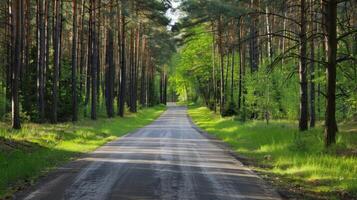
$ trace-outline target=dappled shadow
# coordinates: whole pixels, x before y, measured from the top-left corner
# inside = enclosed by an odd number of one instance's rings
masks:
[[[238,165],[234,159],[222,153],[211,153],[203,154],[195,150],[177,151],[169,149],[156,150],[149,147],[142,148],[142,152],[134,148],[130,149],[121,149],[121,144],[116,143],[118,146],[105,146],[85,157],[75,162],[63,167],[59,168],[55,174],[39,185],[39,190],[35,191],[35,199],[59,199],[63,198],[70,199],[76,199],[78,195],[88,197],[85,199],[95,199],[88,196],[99,197],[99,195],[109,195],[109,199],[199,199],[280,199],[272,194],[263,184],[259,177],[246,168]],[[53,191],[53,193],[42,193],[42,190],[49,191]]]
[[[220,118],[212,114],[207,110],[198,108],[192,111],[193,118],[198,120],[200,127],[206,130],[229,144],[237,152],[245,155],[244,163],[253,166],[265,175],[267,170],[275,173],[268,175],[268,179],[279,184],[288,184],[287,188],[291,188],[301,192],[328,190],[336,196],[347,196],[340,199],[350,199],[351,195],[355,194],[354,198],[356,198],[357,184],[357,180],[355,176],[357,159],[355,152],[357,135],[353,133],[354,126],[341,126],[336,145],[328,150],[324,149],[323,136],[323,128],[319,127],[315,128],[303,133],[297,131],[297,123],[288,121],[273,121],[268,125],[262,121],[251,121],[244,123],[236,121],[232,118]],[[320,191],[321,196],[326,194]],[[276,179],[269,177],[275,175]],[[287,181],[280,181],[282,179]]]
[[[37,149],[40,148],[40,147],[41,146],[36,143],[34,143],[26,141],[19,141],[7,138],[1,137],[0,138],[0,153],[7,154],[8,154],[14,151],[21,151],[32,152],[32,151]]]
[[[26,193],[20,194],[16,197],[39,200],[44,199],[164,199],[184,199],[191,200],[202,199],[207,200],[212,199],[279,199],[278,195],[264,184],[261,179],[240,163],[223,149],[215,145],[220,141],[207,139],[195,130],[186,115],[186,107],[172,107],[153,123],[131,134],[116,141],[110,142],[106,145],[78,160],[60,168],[54,175],[46,178]]]
[[[77,123],[49,124],[23,124],[23,128],[18,131],[7,130],[5,125],[0,127],[0,135],[13,139],[2,139],[0,143],[0,196],[11,186],[10,190],[23,190],[24,186],[29,185],[33,180],[54,168],[75,157],[81,157],[82,153],[89,151],[107,142],[112,140],[117,136],[121,136],[131,131],[152,121],[164,109],[152,108],[124,118],[106,119],[101,119],[97,121],[81,121]],[[53,177],[56,172],[52,172],[48,177]]]
[[[9,139],[0,138],[0,194],[4,194],[9,191],[15,192],[20,191],[31,186],[33,180],[36,179],[46,171],[67,161],[74,156],[79,156],[78,152],[66,151],[47,147],[33,142]]]

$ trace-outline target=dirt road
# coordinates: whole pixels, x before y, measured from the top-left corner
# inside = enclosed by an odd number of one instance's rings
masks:
[[[124,137],[108,144],[76,161],[70,163],[50,174],[29,190],[16,195],[16,199],[51,200],[61,199],[80,200],[104,200],[109,199],[124,200],[128,199],[143,200],[181,200],[256,199],[266,200],[271,199],[281,199],[264,184],[260,178],[244,166],[219,145],[219,141],[209,139],[198,132],[187,116],[186,108],[171,105],[163,115],[150,125]]]

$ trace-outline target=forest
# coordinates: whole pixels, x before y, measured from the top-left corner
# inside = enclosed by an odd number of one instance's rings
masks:
[[[89,116],[94,120],[101,114],[110,118],[118,115],[123,117],[126,109],[136,113],[138,107],[152,106],[164,102],[164,88],[166,88],[167,72],[165,65],[175,47],[167,27],[170,21],[165,15],[166,11],[169,7],[169,2],[161,2],[153,0],[136,1],[76,0],[70,1],[55,0],[51,1],[8,0],[0,2],[1,10],[1,71],[0,115],[6,120],[11,119],[13,129],[21,129],[21,122],[28,121],[39,123],[49,122],[53,123],[69,121],[77,121],[79,117]]]
[[[241,162],[278,190],[279,194],[287,199],[357,199],[357,0],[70,0],[1,0],[0,7],[0,198],[11,199],[12,195],[29,185],[33,185],[38,178],[55,168],[114,140],[161,120],[161,124],[156,124],[154,137],[149,134],[136,138],[152,137],[140,145],[144,148],[159,142],[160,153],[173,153],[175,149],[163,149],[162,145],[178,147],[194,141],[185,139],[180,130],[200,129],[227,143]],[[183,148],[208,153],[200,148],[198,139],[194,145]],[[171,125],[172,121],[180,122],[183,116],[187,117],[188,122]],[[159,154],[160,159],[177,158]],[[153,148],[143,154],[154,153]]]
[[[164,104],[168,77],[166,64],[175,50],[175,44],[168,27],[170,20],[165,15],[170,6],[170,1],[143,0],[133,1],[101,0],[75,0],[71,1],[55,0],[5,0],[0,2],[0,146],[0,199],[6,198],[19,188],[37,178],[46,171],[71,160],[81,154],[90,152],[110,141],[152,122],[165,109],[158,104]]]
[[[187,14],[172,29],[180,32],[179,42],[183,44],[178,53],[173,56],[171,63],[170,92],[177,91],[180,100],[199,102],[223,116],[236,116],[242,121],[255,119],[266,120],[268,124],[270,119],[283,119],[298,120],[298,127],[301,132],[314,127],[320,120],[325,122],[325,143],[327,147],[336,142],[337,121],[356,120],[357,108],[357,63],[356,59],[357,51],[357,3],[353,1],[324,1],[312,0],[290,1],[261,1],[257,0],[247,1],[186,1],[182,2],[181,9]]]

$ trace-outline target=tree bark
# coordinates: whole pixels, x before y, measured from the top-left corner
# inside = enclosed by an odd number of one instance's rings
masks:
[[[239,25],[238,43],[239,45],[238,49],[239,51],[239,72],[238,89],[238,101],[237,105],[238,109],[238,113],[241,114],[240,112],[241,112],[242,93],[242,89],[243,89],[242,85],[243,81],[243,63],[243,46],[241,42],[241,39],[243,35],[243,30],[242,21],[240,18]]]
[[[56,18],[55,22],[55,26],[54,51],[54,67],[53,84],[52,99],[53,103],[52,108],[53,106],[52,121],[53,123],[57,123],[58,119],[57,113],[58,111],[58,91],[59,83],[60,57],[60,52],[61,44],[60,40],[61,24],[61,2],[60,0],[56,0],[55,8]]]
[[[251,36],[250,43],[250,60],[251,72],[253,73],[259,70],[259,48],[258,35],[259,33],[257,28],[258,22],[258,16],[252,16],[252,22],[250,28],[250,38]],[[258,6],[258,0],[251,0],[251,8],[256,9]]]
[[[133,109],[135,113],[137,112],[137,108],[138,90],[138,71],[140,64],[140,51],[141,35],[141,31],[140,22],[137,26],[136,32],[135,49],[135,54],[134,60],[135,58],[134,67],[134,72],[133,96]]]
[[[80,3],[81,7],[80,12],[80,24],[79,39],[78,44],[79,42],[79,52],[78,50],[79,57],[78,61],[79,73],[79,94],[82,99],[83,91],[83,82],[84,84],[83,78],[85,74],[84,73],[84,67],[86,66],[85,59],[85,55],[86,49],[84,45],[84,31],[85,13],[85,9],[84,11],[85,5],[85,0],[81,0]]]
[[[140,99],[140,103],[142,106],[146,106],[146,78],[147,80],[146,73],[146,69],[147,65],[146,58],[146,38],[144,35],[142,43],[142,52],[141,75],[141,84],[140,89],[141,87]]]
[[[13,0],[12,12],[14,21],[13,34],[14,32],[14,56],[12,74],[12,87],[11,91],[12,101],[12,128],[15,129],[21,129],[20,116],[19,93],[19,76],[21,65],[21,57],[22,49],[21,51],[22,33],[22,28],[21,23],[22,25],[23,11],[22,13],[23,7],[23,1],[21,0]]]
[[[239,85],[238,104],[238,108],[241,119],[242,120],[244,121],[246,117],[245,106],[245,92],[246,94],[245,87],[245,83],[244,78],[245,80],[246,58],[246,49],[244,45],[240,42],[239,41],[240,47],[240,64],[239,81]],[[241,24],[240,29],[239,39],[241,42],[241,38],[243,38],[244,32],[242,25]]]
[[[97,29],[96,22],[96,14],[97,10],[96,5],[96,0],[91,0],[91,12],[92,18],[91,16],[92,30],[91,34],[92,36],[92,43],[93,51],[91,59],[91,78],[92,82],[91,95],[91,119],[96,121],[97,117],[97,92],[98,86],[97,88],[98,80],[97,72],[98,68],[98,43],[97,38],[98,36],[96,30]]]
[[[223,42],[223,33],[222,19],[220,18],[218,22],[218,45],[220,57],[220,112],[221,116],[224,112],[225,100],[225,89],[224,91],[225,86],[224,81],[224,61]]]
[[[93,16],[92,12],[93,9],[92,2],[90,2],[89,11],[88,36],[88,41],[87,60],[86,79],[86,89],[85,102],[86,110],[90,100],[91,86],[92,61],[93,53],[93,52],[92,32],[93,26],[92,27]],[[85,113],[86,115],[86,112]]]
[[[73,29],[72,48],[72,95],[72,121],[74,122],[78,120],[78,102],[77,97],[78,99],[77,88],[77,0],[72,0],[73,14]]]
[[[99,86],[103,85],[104,87],[104,84],[101,84],[101,75],[102,75],[101,71],[102,65],[101,46],[101,26],[101,16],[102,18],[101,9],[101,0],[96,0],[95,5],[94,3],[95,17],[95,21],[96,27],[95,31],[97,35],[96,35],[95,39],[96,43],[96,49],[95,53],[97,57],[96,62],[97,69],[96,72],[96,88],[97,86],[96,93],[97,105],[100,105],[101,89],[101,87]]]
[[[129,68],[129,80],[130,78],[129,85],[130,90],[129,93],[129,109],[131,113],[135,112],[134,107],[134,86],[134,70],[135,64],[134,62],[135,58],[134,54],[135,42],[135,31],[133,27],[132,26],[130,33],[130,48],[129,63],[130,61]]]
[[[6,74],[6,92],[5,96],[6,101],[5,106],[5,113],[7,113],[11,112],[12,108],[11,107],[12,94],[11,90],[12,86],[12,70],[14,51],[14,38],[15,34],[14,29],[14,16],[13,11],[14,9],[11,0],[7,0],[7,9],[8,11],[7,16],[7,20],[6,20],[8,24],[6,31],[6,40],[7,48],[6,46],[7,51],[6,53],[7,57]]]
[[[271,31],[271,27],[269,21],[269,16],[270,15],[266,14],[266,30],[268,35],[267,38],[268,36],[267,45],[267,52],[269,60],[272,61],[273,57],[272,39]],[[266,8],[266,13],[269,13],[269,9],[267,5]]]
[[[49,73],[50,75],[50,48],[51,42],[53,38],[51,33],[51,29],[53,32],[50,22],[51,24],[51,20],[53,17],[53,15],[51,16],[50,12],[53,2],[51,1],[46,1],[45,8],[45,25],[46,31],[45,36],[46,40],[45,49],[45,60],[43,77],[43,81],[44,81],[43,85],[45,89],[44,92],[45,100],[47,96],[45,95],[49,95],[46,92],[46,83],[49,82],[50,78]],[[44,108],[46,108],[46,101],[44,104]]]
[[[44,79],[45,57],[45,24],[44,20],[45,16],[44,11],[44,1],[40,0],[39,0],[38,5],[38,44],[37,48],[38,48],[37,52],[38,52],[37,58],[38,70],[37,74],[38,96],[38,103],[39,123],[43,123],[45,119],[44,92],[45,89],[44,84],[45,80]]]
[[[230,93],[231,97],[230,95],[231,103],[235,102],[234,101],[234,76],[235,60],[235,50],[233,47],[232,51],[231,70],[231,86],[230,90],[231,89]]]
[[[314,63],[315,55],[315,40],[316,39],[312,38],[310,44],[310,126],[311,128],[315,127],[315,121],[316,117],[315,112],[315,68],[315,61]],[[313,3],[315,1],[311,0],[310,0],[311,18],[310,28],[311,30],[311,34],[313,34],[316,32],[314,24],[315,17]]]
[[[336,143],[336,135],[337,129],[336,116],[336,68],[337,42],[338,44],[337,37],[337,0],[324,0],[325,6],[325,10],[326,14],[325,15],[326,23],[325,25],[327,37],[327,62],[326,71],[327,89],[327,93],[325,123],[325,146],[328,147],[335,143]]]
[[[216,42],[214,28],[214,23],[212,20],[212,26],[211,24],[212,32],[212,77],[213,95],[213,109],[216,114],[217,111],[217,89],[216,72],[216,59],[215,61],[216,53]]]
[[[113,57],[113,48],[114,50],[113,41],[114,38],[113,33],[113,16],[112,5],[110,5],[111,7],[110,9],[109,24],[107,27],[107,39],[106,60],[106,67],[105,74],[106,72],[105,79],[106,86],[105,88],[106,104],[107,116],[110,118],[114,117],[114,81],[115,69]]]
[[[167,66],[165,66],[164,69],[164,85],[163,90],[164,88],[163,100],[163,104],[166,105],[167,103],[167,82],[168,84],[167,77]]]
[[[307,48],[306,23],[306,0],[301,0],[300,3],[300,27],[300,59],[299,68],[300,90],[300,110],[299,125],[299,129],[300,131],[304,131],[308,129],[308,93],[307,72],[307,51],[306,53]]]
[[[121,52],[120,50],[121,56],[121,60],[120,58],[121,64],[121,78],[120,82],[119,101],[119,110],[118,112],[119,116],[124,117],[125,105],[126,84],[126,53],[125,49],[126,43],[126,24],[125,9],[123,3],[121,6],[121,31]]]

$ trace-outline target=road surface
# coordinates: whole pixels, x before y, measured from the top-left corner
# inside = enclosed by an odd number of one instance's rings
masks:
[[[151,124],[116,141],[110,143],[76,161],[70,163],[51,173],[30,189],[16,195],[16,199],[37,200],[55,200],[59,199],[78,200],[160,200],[218,200],[249,199],[266,200],[270,199],[279,200],[279,196],[272,190],[267,187],[261,179],[238,161],[219,145],[219,141],[208,138],[199,133],[188,117],[186,107],[171,105],[161,117]]]

